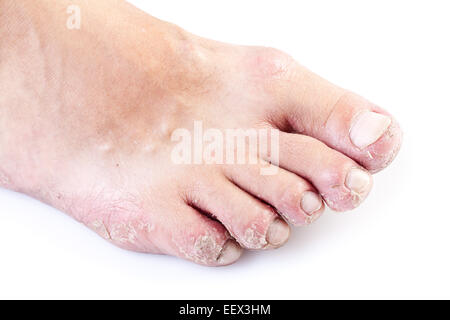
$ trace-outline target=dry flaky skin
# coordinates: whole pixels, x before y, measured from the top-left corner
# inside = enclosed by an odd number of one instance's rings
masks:
[[[0,172],[0,186],[7,187],[9,185],[10,181],[9,177],[4,173],[1,170]]]
[[[287,55],[275,49],[229,45],[197,37],[173,25],[151,17],[123,1],[0,0],[0,185],[35,197],[71,215],[109,241],[125,249],[174,255],[205,265],[225,265],[237,261],[243,248],[260,249],[279,247],[289,238],[289,228],[278,215],[295,225],[310,224],[323,212],[324,206],[314,212],[305,212],[301,205],[304,192],[318,193],[332,209],[343,211],[356,207],[368,194],[371,184],[357,192],[346,185],[350,171],[359,167],[366,174],[380,170],[390,163],[400,148],[401,132],[394,118],[386,132],[367,148],[357,148],[348,136],[354,119],[360,112],[371,111],[390,117],[388,113],[364,99],[330,83],[304,68]],[[215,128],[221,132],[231,128],[280,128],[280,169],[275,176],[260,176],[260,163],[268,161],[268,154],[262,155],[259,163],[254,165],[175,165],[170,158],[173,147],[172,134],[178,128],[192,129],[195,121],[202,121],[203,128]],[[79,6],[82,18],[80,30],[67,29],[66,22],[68,5]]]

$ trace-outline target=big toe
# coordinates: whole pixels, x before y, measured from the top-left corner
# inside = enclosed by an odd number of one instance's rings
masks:
[[[318,128],[317,136],[337,149],[357,161],[367,169],[373,173],[381,170],[388,166],[395,158],[401,146],[403,134],[397,121],[386,111],[364,99],[352,93],[347,93],[342,96],[335,105],[323,128]],[[339,139],[332,138],[333,135]]]
[[[277,53],[274,59],[273,54],[265,55],[269,65],[274,64],[273,59],[281,64],[285,61],[282,75],[277,74],[270,87],[277,99],[276,111],[271,114],[271,118],[280,124],[279,127],[288,126],[290,131],[307,135],[317,139],[334,149],[348,156],[373,173],[381,170],[391,163],[399,151],[402,140],[402,132],[396,120],[387,112],[376,105],[361,97],[329,82],[303,67],[283,54]]]

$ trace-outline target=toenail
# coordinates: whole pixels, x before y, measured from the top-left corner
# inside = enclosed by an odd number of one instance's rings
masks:
[[[227,265],[232,263],[236,261],[241,255],[243,250],[237,242],[231,239],[225,243],[221,252],[218,258],[217,257],[217,262],[221,265]]]
[[[303,211],[309,215],[313,214],[314,213],[322,208],[322,200],[320,196],[317,193],[309,191],[305,191],[303,195],[301,202],[301,206]]]
[[[350,138],[353,144],[360,149],[364,149],[377,141],[387,130],[391,124],[391,119],[387,116],[378,113],[370,112],[364,112],[358,115],[354,121],[350,131]]]
[[[277,218],[277,219],[273,221],[269,228],[267,232],[266,239],[267,241],[271,246],[278,247],[282,245],[288,240],[290,233],[290,229],[288,225],[284,220]]]
[[[346,179],[345,184],[352,192],[358,195],[363,196],[367,194],[370,189],[371,182],[371,178],[370,174],[365,171],[361,170],[362,169],[352,168],[347,175]]]

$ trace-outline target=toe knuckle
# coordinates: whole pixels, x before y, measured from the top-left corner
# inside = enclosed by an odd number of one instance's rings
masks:
[[[337,162],[331,167],[327,166],[328,167],[324,168],[318,173],[317,178],[318,183],[320,188],[335,188],[343,185],[345,178],[344,170],[344,166]]]
[[[255,69],[260,77],[267,79],[274,78],[282,78],[286,76],[291,68],[293,61],[292,57],[285,53],[277,49],[273,48],[257,48],[257,52],[254,58],[254,63]]]
[[[283,212],[287,212],[298,211],[301,198],[304,190],[305,190],[305,186],[300,183],[295,183],[287,186],[285,188],[282,192],[279,203],[279,210]]]

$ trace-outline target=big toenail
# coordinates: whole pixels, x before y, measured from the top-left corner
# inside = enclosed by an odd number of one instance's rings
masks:
[[[347,175],[346,179],[345,184],[352,192],[358,195],[362,196],[366,195],[369,191],[371,186],[371,178],[370,174],[365,171],[361,170],[362,169],[352,168]]]
[[[236,261],[241,255],[243,250],[237,242],[231,239],[229,239],[224,245],[222,250],[218,258],[217,257],[217,262],[221,265],[227,265],[232,263]]]
[[[362,113],[355,118],[350,131],[350,138],[353,144],[360,149],[364,149],[374,143],[384,134],[391,124],[391,119],[387,116],[378,113],[372,112],[366,112]]]
[[[273,221],[269,228],[267,232],[266,239],[267,241],[271,246],[278,247],[282,245],[288,240],[290,233],[290,229],[288,225],[284,220],[277,218],[277,219]]]
[[[303,196],[301,202],[301,206],[304,212],[310,215],[322,208],[322,200],[321,198],[317,193],[309,191],[303,192]]]

